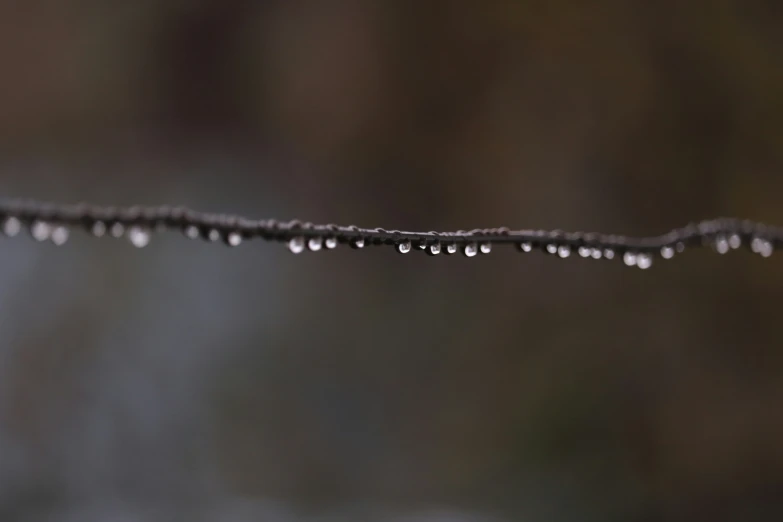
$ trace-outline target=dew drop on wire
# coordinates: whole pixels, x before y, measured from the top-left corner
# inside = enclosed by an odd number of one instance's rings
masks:
[[[234,247],[238,246],[242,243],[243,239],[242,234],[236,231],[231,231],[226,237],[226,242],[229,246]]]
[[[300,236],[294,237],[290,239],[288,243],[288,247],[291,252],[295,254],[299,254],[303,252],[305,248],[305,238]]]
[[[675,248],[677,253],[683,253],[685,249],[685,244],[682,242],[678,242],[677,244],[676,242]]]
[[[558,251],[558,245],[557,245],[553,243],[550,243],[546,245],[545,249],[547,253],[552,254],[556,254]]]
[[[44,241],[48,239],[51,233],[51,226],[47,223],[43,221],[36,221],[31,224],[30,233],[36,241]]]
[[[66,243],[69,237],[69,230],[65,225],[59,225],[54,227],[51,231],[50,238],[55,245],[60,246]]]
[[[189,225],[184,228],[183,232],[185,236],[189,239],[193,239],[194,240],[198,238],[200,233],[198,227],[194,225]]]
[[[215,242],[219,240],[220,240],[221,236],[220,231],[216,229],[210,229],[208,232],[207,237],[209,241]]]
[[[456,253],[457,253],[458,249],[457,245],[454,243],[450,243],[446,245],[444,252],[448,255],[452,255]]]
[[[752,239],[751,244],[751,250],[756,253],[766,258],[771,256],[773,252],[772,244],[768,241],[762,238],[757,237]]]
[[[601,249],[599,248],[593,248],[590,255],[593,259],[597,260],[602,258],[603,257],[603,253]]]
[[[478,251],[478,245],[475,243],[467,243],[463,248],[463,254],[467,257],[473,257],[477,255]]]
[[[608,248],[603,250],[603,257],[609,260],[610,260],[614,259],[615,255],[615,254],[614,250]]]
[[[411,242],[409,241],[403,241],[397,244],[397,251],[402,254],[405,254],[410,252],[412,248]]]
[[[742,241],[741,237],[737,234],[733,234],[729,236],[728,241],[729,245],[731,249],[737,249],[741,247],[742,243]]]
[[[624,263],[628,266],[633,266],[637,264],[637,255],[633,252],[628,252],[624,253],[623,259]]]
[[[122,237],[125,232],[125,228],[123,224],[119,222],[116,222],[111,226],[110,233],[114,238],[118,238]]]
[[[557,252],[559,257],[564,259],[569,257],[571,253],[571,250],[570,246],[566,245],[561,245],[560,247],[559,245]]]
[[[13,216],[9,216],[4,220],[3,225],[3,232],[6,236],[11,237],[18,235],[21,230],[22,226],[21,221],[17,218]]]
[[[427,249],[427,245],[426,241],[423,240],[417,243],[417,248],[423,250]]]
[[[584,246],[580,246],[577,251],[579,256],[583,258],[587,258],[590,257],[592,253],[592,249],[588,247]]]
[[[644,270],[650,268],[653,262],[653,257],[648,253],[641,253],[637,255],[636,264],[639,268]]]
[[[668,245],[662,247],[660,253],[662,258],[668,260],[673,258],[675,254],[675,249],[672,247]]]
[[[350,244],[351,248],[356,249],[361,249],[365,247],[365,239],[363,238],[355,238],[350,241]]]
[[[142,248],[146,246],[149,242],[151,238],[151,234],[149,230],[139,226],[131,226],[128,230],[127,235],[128,239],[132,245],[138,248]]]
[[[480,244],[479,249],[480,249],[480,253],[484,254],[488,254],[492,251],[492,247],[491,243],[487,242]]]
[[[725,254],[729,252],[730,248],[729,244],[728,239],[722,236],[715,237],[714,247],[716,251],[720,254]]]
[[[95,221],[90,229],[90,233],[94,236],[99,238],[104,236],[106,234],[107,230],[106,224],[102,221]]]
[[[324,241],[324,245],[326,249],[330,250],[335,249],[338,245],[338,243],[337,238],[333,237],[327,237]]]
[[[442,248],[440,243],[434,243],[428,247],[427,253],[432,256],[440,254]]]
[[[518,245],[519,250],[525,253],[528,253],[532,251],[532,244],[529,242],[523,242]]]
[[[313,252],[320,251],[323,246],[323,239],[320,237],[313,237],[308,240],[307,245],[308,249]]]

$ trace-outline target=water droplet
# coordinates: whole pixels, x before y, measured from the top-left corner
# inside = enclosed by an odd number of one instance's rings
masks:
[[[96,221],[91,228],[91,233],[96,237],[103,237],[106,233],[107,229],[106,224],[102,221]]]
[[[571,253],[571,249],[570,246],[566,245],[561,245],[558,249],[558,253],[559,257],[564,259],[569,257]]]
[[[185,236],[189,239],[193,239],[194,240],[198,238],[200,233],[198,227],[194,225],[189,225],[184,228],[183,232]]]
[[[624,263],[628,266],[633,266],[637,264],[637,255],[633,252],[628,252],[624,253],[623,259]]]
[[[130,243],[134,246],[138,248],[142,248],[146,246],[149,242],[151,238],[150,232],[146,229],[142,227],[138,226],[131,226],[128,230],[127,236]]]
[[[578,255],[583,258],[585,258],[590,257],[592,253],[592,249],[588,247],[584,246],[580,246],[579,248],[578,246]]]
[[[444,252],[448,255],[452,255],[456,253],[458,249],[457,245],[455,243],[451,243],[447,245],[446,244],[445,250]]]
[[[119,238],[122,237],[125,231],[125,228],[123,224],[119,222],[115,222],[112,226],[110,230],[110,234],[115,238]]]
[[[726,254],[730,250],[730,246],[727,238],[721,236],[715,237],[714,249],[720,254]]]
[[[440,243],[435,243],[431,245],[430,245],[427,252],[430,255],[438,255],[441,251],[442,248]]]
[[[417,243],[417,248],[423,250],[427,248],[427,246],[426,241],[423,240]]]
[[[351,240],[350,244],[351,248],[356,249],[360,249],[364,248],[365,244],[365,239],[363,238],[355,238]]]
[[[305,238],[300,236],[294,237],[289,240],[288,245],[289,250],[294,254],[298,254],[303,252],[305,248]]]
[[[50,236],[51,232],[51,227],[48,223],[41,221],[36,221],[31,224],[30,232],[33,238],[38,241],[43,241],[47,240]]]
[[[751,242],[751,250],[756,253],[766,258],[771,256],[773,252],[772,244],[768,241],[762,238],[754,238]]]
[[[463,248],[463,254],[467,257],[473,257],[477,255],[478,251],[478,247],[476,243],[467,243]]]
[[[336,248],[338,246],[338,242],[337,238],[333,237],[327,237],[324,241],[324,245],[327,249],[331,250]]]
[[[662,247],[660,253],[661,251],[661,257],[668,260],[673,258],[675,254],[675,249],[672,247],[667,245]]]
[[[599,248],[593,248],[591,252],[591,257],[596,260],[600,259],[603,255],[602,250]]]
[[[313,252],[320,251],[323,246],[323,239],[320,237],[313,237],[308,240],[307,245],[308,249]]]
[[[558,245],[557,245],[553,243],[548,243],[545,248],[547,253],[552,254],[556,254],[558,251]]]
[[[397,251],[402,254],[405,254],[411,251],[412,247],[412,245],[410,241],[403,241],[397,244]]]
[[[615,255],[615,254],[614,250],[608,248],[603,250],[603,257],[609,260],[610,260],[614,259]]]
[[[53,228],[50,235],[50,239],[55,245],[60,246],[66,243],[68,239],[69,235],[69,229],[62,225],[58,225]]]
[[[529,242],[523,242],[518,245],[519,250],[523,252],[528,253],[532,251],[532,244]]]
[[[21,230],[22,226],[21,221],[17,218],[13,216],[9,216],[4,220],[3,225],[3,232],[6,236],[11,237],[18,235]]]
[[[242,243],[243,239],[242,234],[236,231],[231,231],[226,237],[226,242],[229,246],[234,247],[238,246]]]
[[[636,264],[639,268],[644,270],[650,268],[653,262],[653,257],[648,253],[641,253],[637,255]]]
[[[207,237],[209,241],[215,242],[221,239],[221,234],[219,230],[213,228],[208,231]]]
[[[685,248],[685,244],[682,242],[678,242],[677,244],[676,242],[675,248],[677,253],[681,253],[684,252]]]
[[[488,254],[492,251],[492,247],[491,243],[486,242],[488,243],[483,243],[479,246],[480,252],[480,253],[484,254]]]
[[[737,234],[733,234],[729,236],[728,242],[731,249],[737,249],[741,247],[742,243],[741,237]]]

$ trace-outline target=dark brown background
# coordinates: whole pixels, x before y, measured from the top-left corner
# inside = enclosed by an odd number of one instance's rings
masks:
[[[386,248],[293,256],[280,245],[255,242],[233,250],[168,234],[143,249],[75,233],[66,247],[4,239],[0,261],[0,520],[16,520],[529,521],[775,520],[783,510],[783,354],[780,330],[783,265],[777,257],[693,252],[644,272],[614,263],[520,255],[507,248],[477,259],[400,256]],[[0,2],[0,167],[3,195],[112,204],[183,204],[205,210],[405,229],[457,229],[503,225],[653,235],[701,218],[731,215],[783,224],[783,5],[776,1],[436,2],[377,0],[55,2]]]

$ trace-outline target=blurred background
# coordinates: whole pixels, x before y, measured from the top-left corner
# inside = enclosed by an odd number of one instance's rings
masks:
[[[167,233],[136,250],[126,240],[94,239],[76,231],[63,248],[20,237],[0,243],[0,521],[380,521],[384,522],[774,520],[783,514],[783,358],[779,326],[783,270],[780,258],[693,251],[644,271],[609,262],[521,255],[508,248],[474,259],[398,255],[388,248],[292,255],[281,245],[253,241],[233,250]],[[727,215],[783,224],[783,4],[774,0],[547,2],[371,0],[57,2],[0,2],[0,185],[3,196],[108,204],[180,204],[206,211],[415,230],[454,230],[478,227],[555,228],[641,235],[657,234],[695,220]]]

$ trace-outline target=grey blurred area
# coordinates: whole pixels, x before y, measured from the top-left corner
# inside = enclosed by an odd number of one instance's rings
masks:
[[[344,521],[419,522],[775,520],[783,516],[783,352],[780,333],[783,262],[741,252],[724,255],[695,250],[643,271],[612,262],[520,254],[505,248],[475,259],[398,255],[388,248],[293,255],[279,245],[252,241],[234,249],[164,233],[140,250],[123,240],[90,237],[75,229],[64,247],[22,237],[0,241],[0,521],[127,522],[190,520],[309,522]],[[499,226],[653,235],[704,218],[731,215],[783,225],[783,9],[777,0],[548,2],[371,0],[56,2],[0,2],[0,184],[2,195],[107,204],[182,204],[204,211],[415,230],[452,230]]]

